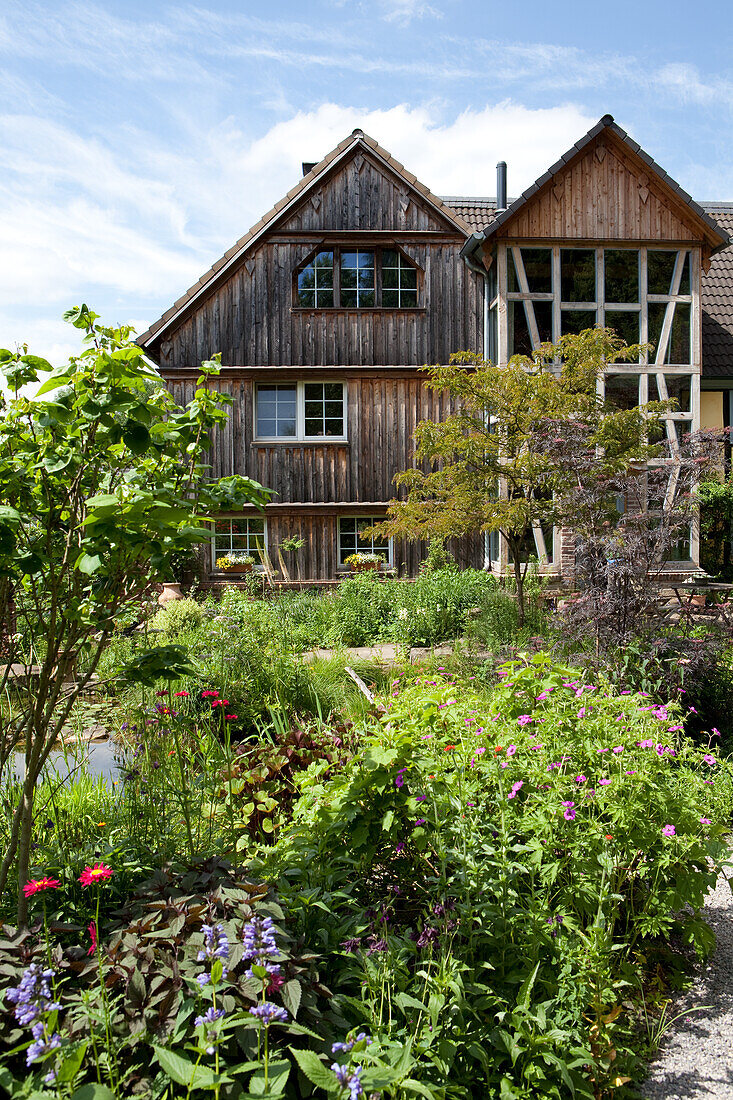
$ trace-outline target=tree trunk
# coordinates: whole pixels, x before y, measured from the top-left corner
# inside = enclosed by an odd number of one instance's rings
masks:
[[[517,624],[519,630],[523,629],[525,622],[525,595],[524,586],[525,574],[522,568],[519,547],[509,546],[511,554],[517,591]]]

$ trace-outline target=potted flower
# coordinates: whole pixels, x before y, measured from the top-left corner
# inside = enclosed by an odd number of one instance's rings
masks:
[[[345,564],[350,566],[352,572],[370,571],[369,570],[379,571],[384,560],[384,556],[371,552],[356,552],[345,558]]]
[[[216,567],[220,570],[229,573],[248,573],[252,572],[255,564],[255,559],[250,555],[233,551],[216,559]]]

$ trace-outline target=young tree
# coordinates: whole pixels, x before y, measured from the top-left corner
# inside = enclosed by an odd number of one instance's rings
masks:
[[[378,527],[381,534],[416,539],[458,536],[471,532],[500,531],[506,541],[516,583],[519,626],[523,625],[525,614],[524,584],[529,563],[525,548],[528,538],[538,528],[566,523],[571,496],[579,481],[579,469],[556,444],[571,426],[582,428],[585,452],[581,458],[607,477],[657,453],[646,441],[650,423],[667,407],[662,402],[627,410],[612,409],[596,398],[597,380],[609,363],[639,359],[639,345],[627,346],[609,329],[590,329],[576,336],[564,336],[558,345],[545,344],[529,358],[515,355],[505,367],[497,367],[468,352],[454,355],[449,366],[428,367],[428,387],[446,392],[456,411],[439,422],[422,421],[415,432],[415,467],[398,475],[394,481],[407,492],[406,499],[391,501],[387,521]]]
[[[21,887],[28,881],[35,785],[78,696],[88,684],[120,616],[139,607],[151,584],[167,579],[171,558],[210,538],[209,519],[218,512],[253,503],[262,508],[272,494],[249,478],[236,476],[213,481],[203,459],[215,429],[226,421],[229,398],[216,391],[211,379],[220,371],[218,358],[203,364],[193,399],[183,408],[175,404],[130,338],[131,328],[103,328],[86,305],[70,310],[64,317],[83,333],[84,351],[55,373],[47,362],[23,351],[0,350],[0,367],[10,392],[0,395],[0,608],[4,622],[15,616],[0,667],[0,698],[13,688],[14,707],[0,710],[0,764],[6,763],[16,744],[24,743],[26,767],[21,796],[11,822],[10,842],[0,864],[0,891],[17,859],[20,925],[27,919],[27,903]],[[171,648],[150,658],[164,674],[175,675],[177,654]],[[67,676],[81,657],[85,671],[71,682]],[[21,396],[22,387],[33,387],[50,372],[33,397]]]

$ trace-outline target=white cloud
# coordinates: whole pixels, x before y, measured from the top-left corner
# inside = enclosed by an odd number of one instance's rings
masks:
[[[407,26],[414,19],[421,19],[427,17],[442,18],[444,14],[435,7],[424,0],[380,0],[380,7],[383,13],[382,18],[386,21],[402,26]]]

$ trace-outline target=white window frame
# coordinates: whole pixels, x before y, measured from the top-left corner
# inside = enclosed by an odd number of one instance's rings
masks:
[[[296,387],[296,434],[292,436],[259,436],[258,431],[258,398],[260,386],[268,386],[267,382],[255,383],[253,410],[253,440],[258,443],[275,443],[280,444],[309,443],[327,444],[348,442],[348,388],[346,382],[318,377],[301,381],[280,380],[268,384],[272,386],[281,386]],[[344,433],[340,436],[306,436],[305,431],[305,385],[312,384],[340,384],[342,388],[343,419]]]
[[[216,558],[227,553],[243,553],[255,558],[255,563],[253,567],[254,571],[263,571],[264,567],[258,553],[256,545],[254,551],[249,548],[251,536],[249,530],[249,524],[251,520],[257,520],[262,522],[263,528],[261,535],[264,551],[267,552],[267,518],[259,515],[241,515],[237,516],[221,516],[218,522],[224,521],[229,522],[229,549],[217,549],[217,535],[221,536],[223,533],[216,531],[215,524],[212,531],[211,542],[211,567],[214,572],[226,572],[216,569]],[[232,531],[231,526],[232,522],[240,523],[244,521],[247,525],[247,550],[240,548],[232,549]]]
[[[362,527],[369,527],[385,520],[387,516],[365,515],[338,515],[337,520],[337,570],[347,570],[350,568],[344,564],[342,560],[341,529],[342,520],[353,520]],[[366,553],[370,552],[379,553],[385,553],[384,565],[390,568],[393,566],[393,538],[388,538],[386,548],[369,551],[360,551],[355,548],[347,550],[349,554],[356,552]],[[357,535],[359,529],[357,525]]]

